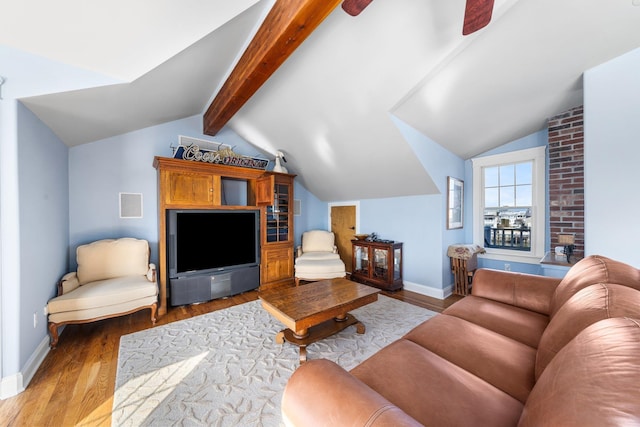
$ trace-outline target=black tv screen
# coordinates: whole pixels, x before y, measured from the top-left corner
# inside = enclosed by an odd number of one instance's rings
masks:
[[[169,274],[171,278],[188,275],[255,265],[260,263],[259,238],[259,210],[169,210],[167,221],[168,230]]]

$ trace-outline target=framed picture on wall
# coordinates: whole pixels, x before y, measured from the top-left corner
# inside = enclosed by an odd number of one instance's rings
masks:
[[[463,205],[464,201],[463,197],[464,189],[464,183],[462,180],[449,176],[447,186],[447,229],[456,229],[463,228]]]

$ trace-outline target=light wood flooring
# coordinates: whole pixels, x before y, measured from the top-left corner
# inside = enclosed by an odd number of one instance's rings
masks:
[[[49,352],[25,391],[14,397],[0,401],[0,426],[110,426],[120,336],[152,327],[149,309],[126,316],[82,325],[68,325],[62,333],[57,348]],[[161,325],[251,301],[256,300],[259,294],[256,290],[246,293],[205,303],[171,308],[165,316],[159,318],[156,325]],[[462,297],[452,296],[443,301],[408,291],[382,292],[388,296],[438,312],[443,310]]]

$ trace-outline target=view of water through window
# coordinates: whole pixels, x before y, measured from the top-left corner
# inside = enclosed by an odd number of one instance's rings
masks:
[[[529,251],[531,247],[533,169],[533,161],[524,162],[483,168],[484,180],[484,241],[486,247],[500,248]]]

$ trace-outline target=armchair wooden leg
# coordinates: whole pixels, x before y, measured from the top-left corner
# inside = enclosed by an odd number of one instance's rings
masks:
[[[157,318],[157,303],[155,303],[151,305],[151,320],[153,325],[155,325]]]
[[[48,324],[48,328],[50,332],[51,338],[50,347],[51,349],[55,349],[57,345],[59,339],[58,332],[58,328],[57,324],[49,322]]]

